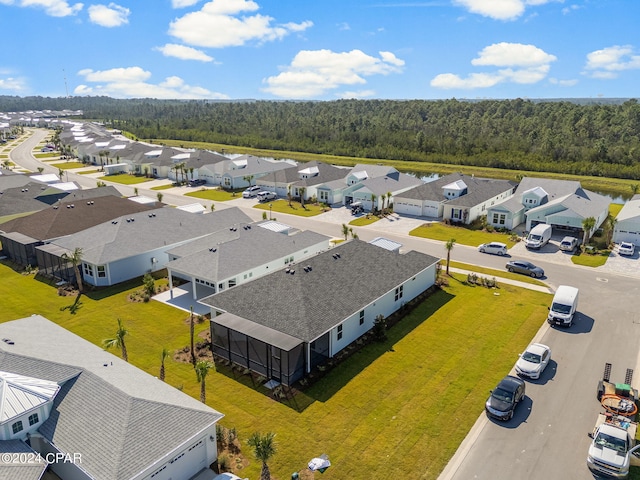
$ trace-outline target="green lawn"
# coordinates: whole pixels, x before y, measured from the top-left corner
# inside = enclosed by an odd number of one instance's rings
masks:
[[[511,273],[505,270],[498,270],[454,261],[450,261],[450,268],[456,268],[474,272],[486,277],[499,277],[509,279],[540,286],[547,286],[544,282],[522,274]],[[442,260],[440,262],[443,266],[443,273],[446,266],[446,260]],[[455,247],[452,251],[452,255],[455,255]]]
[[[69,161],[67,162],[63,162],[52,164],[51,165],[60,169],[64,170],[81,168],[87,166],[81,162]]]
[[[36,158],[41,159],[50,159],[57,158],[61,155],[60,154],[59,152],[48,152],[44,153],[35,153],[32,155]]]
[[[96,170],[90,170],[75,172],[82,175],[98,173],[101,171],[98,169],[94,169]]]
[[[374,215],[368,216],[365,215],[349,222],[349,225],[356,226],[364,226],[369,225],[378,221],[380,218]]]
[[[578,255],[572,255],[571,258],[572,263],[579,265],[591,267],[598,267],[604,265],[609,257],[609,254],[590,254],[582,253]]]
[[[463,245],[476,246],[494,241],[504,243],[510,248],[516,243],[510,239],[510,234],[498,233],[490,233],[477,230],[471,230],[467,228],[447,225],[440,223],[427,223],[422,226],[418,227],[410,232],[410,235],[425,238],[443,241],[447,241],[451,239],[455,239],[456,243]]]
[[[166,185],[162,185],[150,188],[152,189],[150,190],[164,190],[169,189],[174,187],[174,185],[172,184],[168,184]]]
[[[617,216],[624,205],[622,204],[615,204],[611,203],[609,207],[609,212],[614,218],[617,217]]]
[[[283,213],[295,215],[303,217],[310,217],[315,216],[324,212],[324,206],[317,204],[305,204],[302,207],[299,202],[280,199],[272,202],[264,203],[259,203],[253,208],[269,211],[271,208],[272,216],[277,213]]]
[[[324,475],[325,479],[369,480],[375,478],[435,479],[483,410],[488,391],[511,369],[517,357],[545,321],[550,295],[503,285],[497,291],[465,285],[463,275],[454,275],[445,289],[434,294],[388,332],[388,340],[364,348],[305,391],[282,403],[275,401],[242,377],[225,372],[211,372],[207,378],[207,403],[225,414],[221,425],[236,428],[245,454],[251,459],[250,465],[239,473],[241,477],[258,478],[261,465],[251,457],[245,441],[254,432],[275,432],[278,451],[269,464],[273,475],[282,480],[305,468],[309,459],[322,453],[329,455],[333,465]],[[162,348],[177,349],[188,344],[188,314],[155,302],[133,304],[127,300],[129,292],[139,288],[141,280],[97,294],[82,295],[80,308],[74,315],[67,308],[75,299],[57,296],[55,287],[18,273],[0,263],[0,294],[3,301],[1,322],[38,313],[96,344],[113,335],[119,316],[130,333],[126,338],[131,363],[157,376]],[[198,399],[199,387],[190,365],[171,362],[167,366],[167,382]],[[199,332],[207,326],[198,325]]]
[[[192,192],[184,194],[186,196],[202,199],[216,201],[227,201],[239,198],[241,198],[241,191],[232,192],[218,188],[203,188],[202,189]]]
[[[108,175],[100,177],[99,176],[99,180],[108,181],[122,184],[127,185],[138,184],[146,182],[152,179],[142,176],[138,176],[126,174],[115,174],[113,175]]]

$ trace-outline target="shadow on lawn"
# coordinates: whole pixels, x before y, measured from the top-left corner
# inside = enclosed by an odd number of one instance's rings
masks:
[[[308,397],[310,405],[313,401],[325,402],[330,398],[361,372],[386,352],[393,351],[393,346],[419,326],[455,296],[441,289],[437,289],[417,303],[410,311],[401,313],[398,320],[386,331],[386,340],[379,342],[373,341],[352,354],[329,370],[318,380],[302,392],[302,396]]]

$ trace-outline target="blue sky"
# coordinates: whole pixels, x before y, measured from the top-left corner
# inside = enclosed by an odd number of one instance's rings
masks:
[[[639,97],[640,73],[640,2],[634,0],[205,0],[119,0],[108,3],[85,3],[63,0],[0,0],[0,30],[4,39],[0,62],[0,95],[82,96],[104,95],[119,98],[244,99],[282,100],[287,99],[333,100],[343,98],[424,99],[470,98],[590,98]]]

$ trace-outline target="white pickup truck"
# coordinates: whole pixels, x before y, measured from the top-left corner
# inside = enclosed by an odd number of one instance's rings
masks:
[[[587,466],[594,474],[623,479],[628,477],[632,456],[639,454],[635,450],[640,449],[640,445],[635,446],[635,440],[637,428],[637,423],[624,416],[607,413],[601,413],[598,417],[593,432],[589,434],[592,439],[587,458]],[[634,458],[634,466],[638,460]]]

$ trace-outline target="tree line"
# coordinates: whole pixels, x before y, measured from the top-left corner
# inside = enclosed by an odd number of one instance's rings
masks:
[[[86,119],[98,120],[144,139],[167,139],[215,143],[273,150],[294,151],[343,156],[463,165],[632,179],[640,179],[640,106],[636,99],[604,100],[455,100],[343,100],[318,102],[308,101],[227,101],[130,99],[124,100],[101,97],[46,98],[40,97],[6,97],[0,97],[0,111],[20,111],[29,109],[82,110]]]

